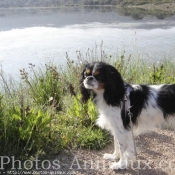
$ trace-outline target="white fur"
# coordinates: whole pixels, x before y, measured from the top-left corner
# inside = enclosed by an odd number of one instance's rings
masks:
[[[108,159],[113,161],[119,158],[120,158],[118,162],[113,163],[111,166],[112,169],[121,169],[126,168],[129,164],[129,160],[133,159],[134,153],[134,146],[133,141],[132,134],[131,130],[126,130],[123,125],[121,117],[121,108],[119,107],[113,107],[106,104],[103,97],[104,90],[99,91],[95,89],[94,90],[96,94],[97,94],[95,98],[96,104],[100,115],[99,116],[96,122],[98,126],[111,132],[114,137],[114,153],[112,154],[104,154],[104,159]],[[164,121],[164,119],[162,111],[158,108],[156,104],[157,94],[161,86],[150,86],[150,91],[152,95],[149,97],[148,101],[148,105],[146,109],[142,109],[141,113],[138,120],[138,125],[133,127],[134,135],[137,135],[146,132],[162,125]],[[135,88],[139,88],[139,86],[131,85]]]
[[[114,154],[104,154],[104,159],[108,159],[114,161],[118,159],[120,160],[118,162],[114,162],[111,166],[112,169],[121,169],[126,168],[134,157],[134,152],[135,152],[132,134],[132,130],[133,130],[134,136],[141,134],[154,129],[156,127],[160,127],[165,121],[164,117],[165,119],[175,123],[175,118],[168,116],[175,113],[174,107],[175,89],[175,85],[171,86],[155,85],[146,86],[140,85],[130,85],[124,82],[119,72],[112,66],[102,62],[96,62],[87,64],[81,75],[82,75],[81,84],[81,91],[83,96],[85,97],[81,99],[85,102],[90,98],[90,91],[84,91],[84,88],[94,90],[94,101],[96,104],[99,112],[99,116],[96,122],[98,126],[109,131],[114,137]],[[129,112],[130,107],[134,115],[133,122],[133,128],[131,129],[126,129],[128,125],[128,115],[123,114]],[[166,104],[171,100],[170,108]],[[130,99],[132,100],[132,104],[134,107],[130,106]],[[125,96],[127,100],[123,101]],[[163,93],[161,94],[158,96],[159,93]]]
[[[98,84],[97,80],[93,77],[93,80],[92,80],[90,85],[88,81],[88,76],[83,82],[86,89],[95,89],[93,88],[97,89],[98,88]]]

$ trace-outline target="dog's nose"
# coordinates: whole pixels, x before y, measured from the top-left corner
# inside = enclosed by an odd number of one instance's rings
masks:
[[[89,76],[88,75],[87,80],[93,80],[95,78],[93,76]]]

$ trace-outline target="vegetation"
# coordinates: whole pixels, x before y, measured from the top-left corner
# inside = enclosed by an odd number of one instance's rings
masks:
[[[174,1],[172,0],[12,0],[1,0],[0,3],[0,7],[8,8],[9,7],[58,7],[64,5],[120,5],[124,6],[129,5],[140,5],[150,3],[158,4],[163,3],[171,3]]]
[[[115,59],[111,59],[111,56],[107,57],[103,51],[101,51],[101,57],[98,56],[96,51],[92,52],[89,49],[85,60],[81,53],[77,52],[78,61],[74,62],[67,58],[67,66],[63,68],[57,67],[53,64],[49,64],[38,68],[34,65],[30,63],[30,74],[24,69],[20,70],[21,77],[21,81],[17,82],[11,78],[6,79],[2,70],[0,74],[1,80],[0,109],[0,148],[1,156],[15,156],[15,159],[25,160],[30,158],[32,160],[39,156],[56,153],[61,149],[77,148],[102,149],[105,145],[111,141],[108,133],[102,130],[95,125],[95,121],[97,118],[97,112],[92,102],[89,99],[88,104],[82,104],[80,100],[79,85],[79,77],[83,65],[88,61],[93,61],[104,60],[116,67],[128,83],[143,83],[150,84],[175,83],[175,66],[174,62],[170,60],[164,60],[160,62],[144,60],[138,58],[133,60],[131,55],[128,56],[124,54]]]
[[[144,18],[148,16],[153,16],[157,18],[158,19],[162,19],[160,20],[167,18],[165,17],[169,17],[173,16],[173,13],[170,11],[168,11],[164,10],[166,11],[155,9],[149,9],[133,8],[118,8],[117,11],[118,14],[122,16],[131,16],[131,18],[133,18],[135,20],[142,20]]]
[[[171,3],[174,1],[172,0],[101,0],[103,1],[99,0],[85,0],[84,3],[86,5],[119,5],[123,6],[132,5],[140,5],[152,3],[155,4],[167,3]]]
[[[150,4],[148,3],[155,4],[170,3],[172,3],[175,1],[171,0],[134,0],[136,1],[130,0],[122,0],[121,5],[125,6],[130,5],[137,5]]]

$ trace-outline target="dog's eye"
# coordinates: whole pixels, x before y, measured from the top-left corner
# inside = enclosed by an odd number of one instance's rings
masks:
[[[85,79],[86,77],[91,75],[91,71],[92,70],[88,69],[86,71],[85,69],[84,75]]]
[[[103,76],[99,74],[95,76],[96,80],[100,81],[98,82],[103,82]]]

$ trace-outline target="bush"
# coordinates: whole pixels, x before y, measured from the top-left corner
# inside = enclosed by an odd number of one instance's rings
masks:
[[[27,86],[26,88],[29,90],[28,95],[33,99],[36,104],[36,105],[49,106],[53,104],[59,110],[61,110],[62,106],[62,99],[61,99],[63,94],[62,81],[60,74],[55,66],[51,65],[45,65],[45,67],[39,67],[37,71],[34,65],[30,63],[30,69],[32,73],[29,76],[25,69],[21,69],[20,71],[21,73],[21,77],[24,81],[24,82]]]
[[[22,82],[17,82],[12,79],[7,80],[2,72],[0,72],[1,82],[0,107],[0,149],[1,155],[12,156],[12,155],[21,160],[30,159],[34,159],[40,155],[44,154],[48,155],[57,152],[61,149],[76,148],[101,149],[107,145],[110,141],[109,135],[106,131],[102,130],[95,125],[96,120],[98,115],[95,107],[92,101],[90,99],[87,104],[82,104],[80,100],[79,85],[79,77],[83,66],[86,62],[104,60],[116,67],[126,82],[134,84],[152,84],[175,83],[175,67],[174,61],[168,60],[163,60],[159,62],[150,60],[144,60],[136,57],[132,58],[132,55],[122,55],[116,59],[111,60],[102,50],[100,59],[97,57],[96,52],[88,52],[87,59],[84,59],[80,52],[77,53],[78,59],[77,63],[67,58],[67,66],[63,69],[59,69],[52,64],[46,65],[37,69],[34,65],[30,64],[31,73],[29,75],[25,69],[20,70],[22,78]]]
[[[89,100],[87,104],[82,104],[80,100],[80,95],[76,95],[78,96],[73,98],[70,105],[65,109],[65,113],[60,117],[59,118],[59,123],[63,124],[61,125],[58,124],[58,129],[61,135],[61,142],[63,147],[71,147],[76,148],[78,147],[92,149],[102,149],[109,141],[109,135],[104,131],[103,131],[95,125],[95,122],[97,118],[97,113],[94,105],[92,101]]]

